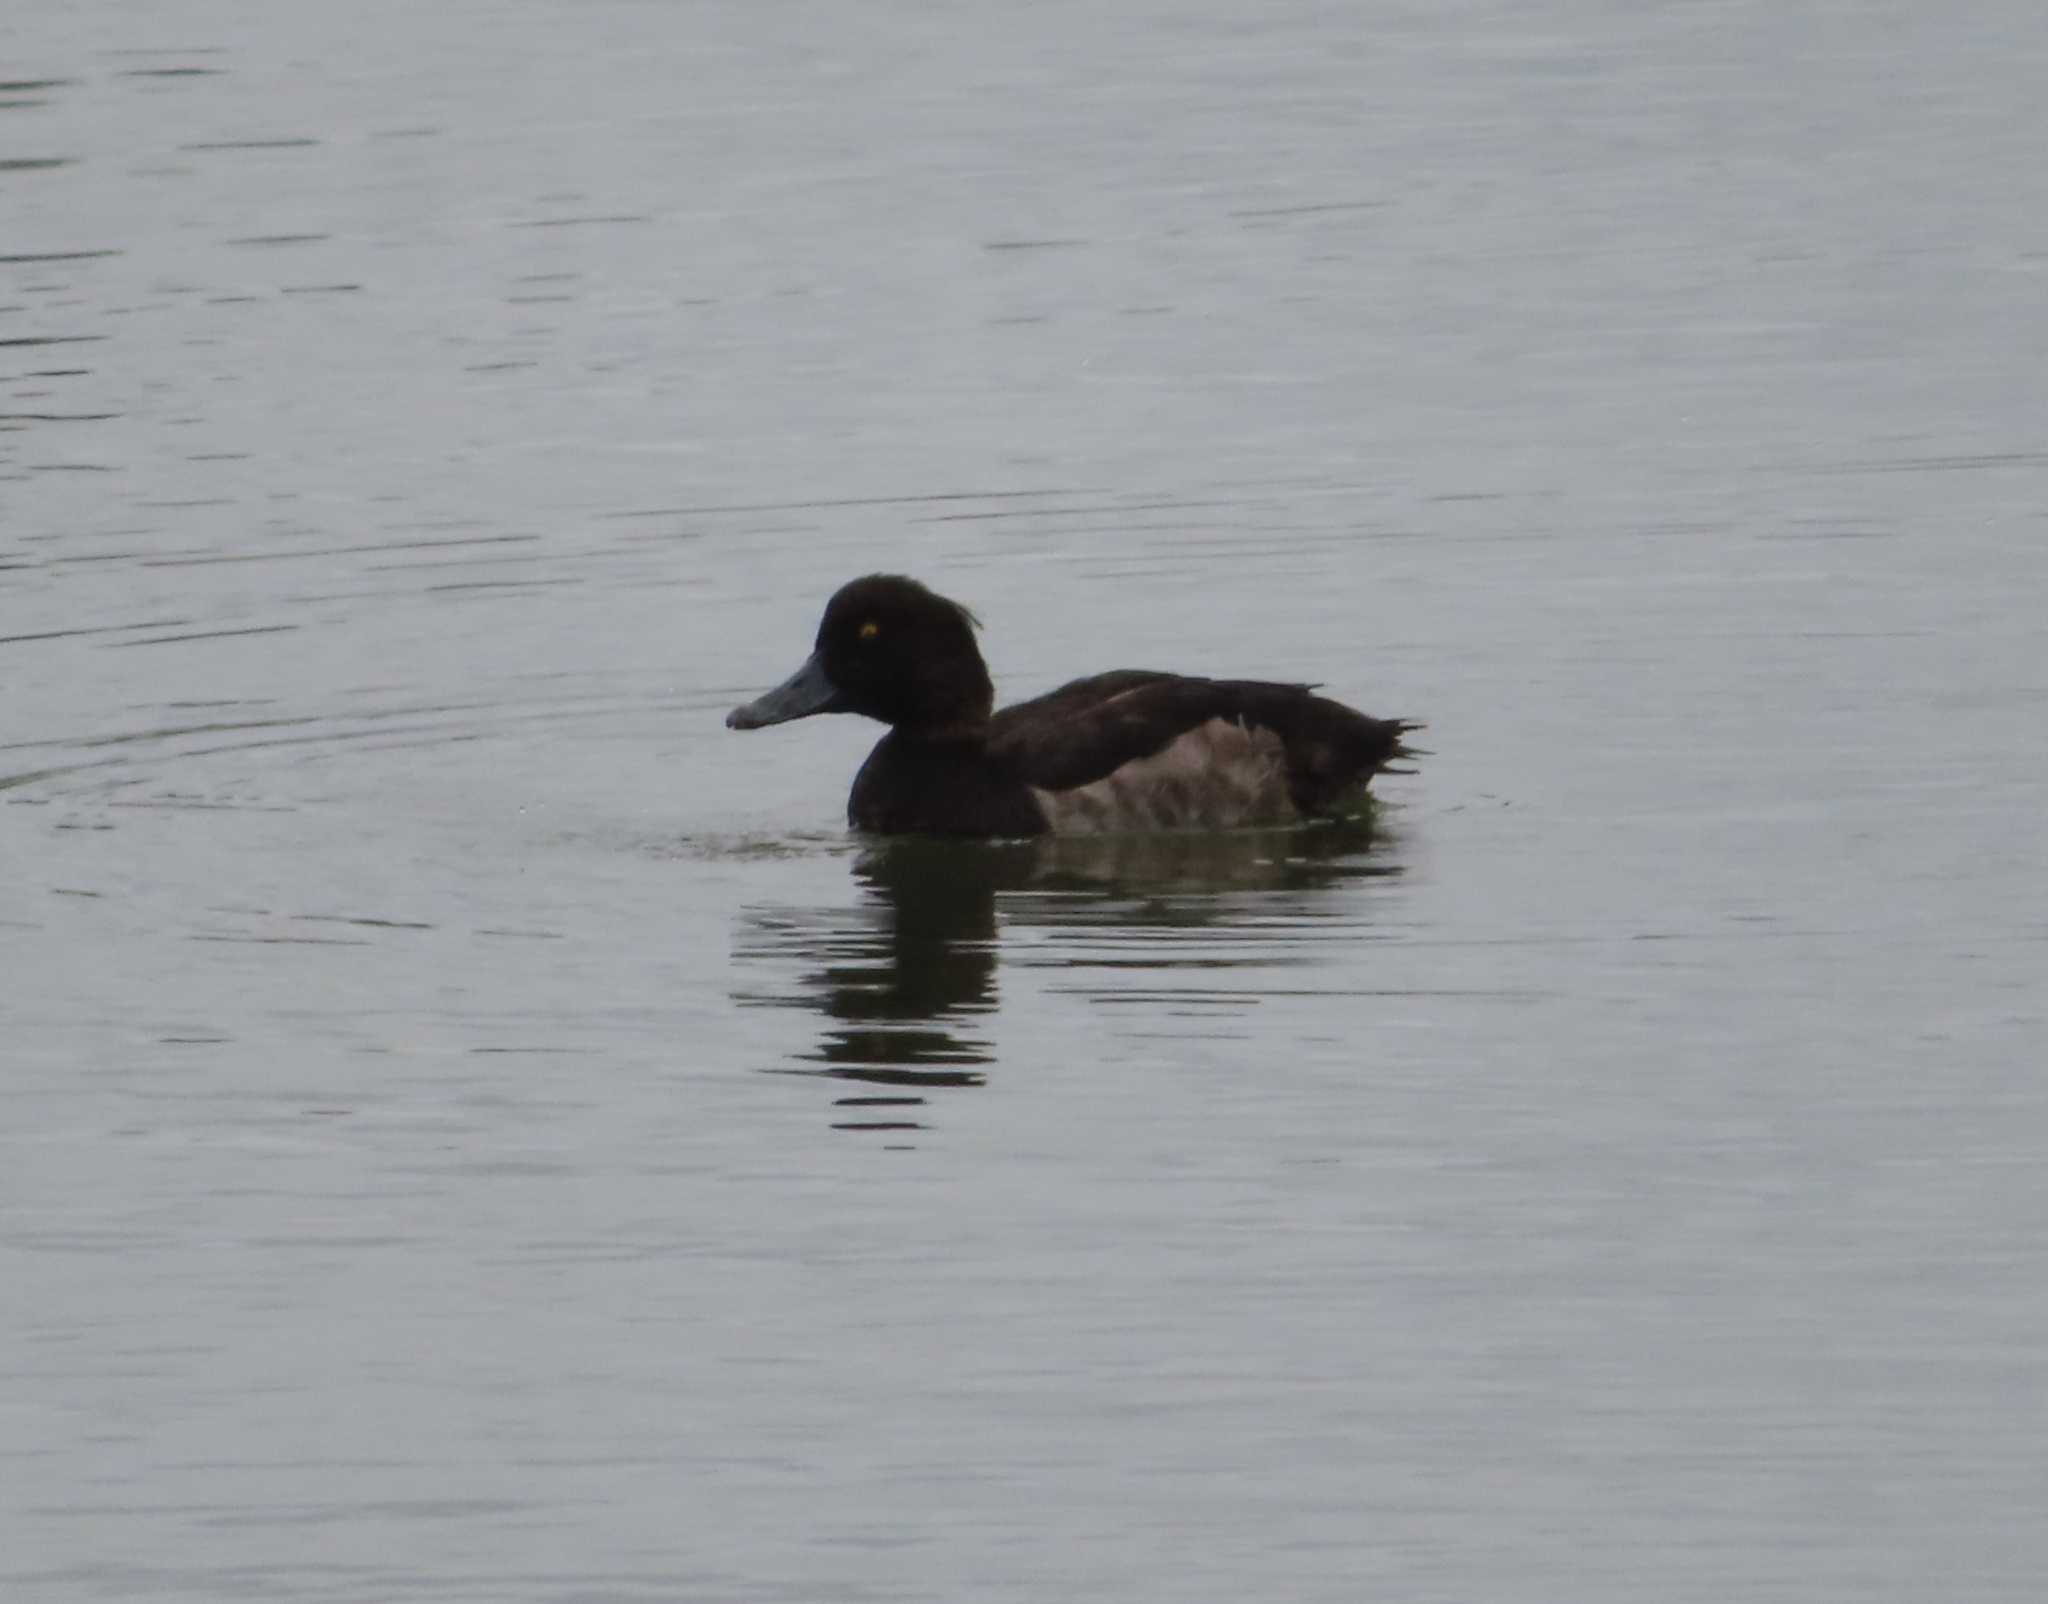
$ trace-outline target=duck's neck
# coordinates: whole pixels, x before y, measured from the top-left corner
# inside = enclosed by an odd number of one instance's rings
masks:
[[[944,673],[933,675],[918,686],[913,704],[891,721],[895,732],[907,742],[922,745],[979,744],[986,739],[994,702],[993,683],[977,651],[972,656],[949,665]]]
[[[988,717],[985,713],[978,717],[965,717],[941,723],[899,723],[892,727],[892,732],[902,744],[919,747],[978,747],[986,742],[989,726]]]

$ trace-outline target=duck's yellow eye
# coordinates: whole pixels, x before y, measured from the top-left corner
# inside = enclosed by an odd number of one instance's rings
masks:
[[[864,641],[872,640],[880,634],[880,625],[872,619],[862,623],[858,631],[859,638]]]

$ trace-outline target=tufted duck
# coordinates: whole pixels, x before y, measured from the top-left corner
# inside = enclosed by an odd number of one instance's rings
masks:
[[[850,825],[864,831],[990,837],[1159,829],[1232,829],[1361,812],[1371,777],[1412,752],[1401,739],[1418,724],[1370,717],[1297,685],[1122,670],[1087,677],[998,712],[970,611],[907,577],[873,574],[846,584],[830,599],[808,661],[783,684],[728,714],[729,728],[753,729],[829,711],[861,713],[891,726],[858,772],[847,807]]]

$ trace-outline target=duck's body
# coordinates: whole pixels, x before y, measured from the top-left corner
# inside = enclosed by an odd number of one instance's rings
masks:
[[[877,575],[848,583],[829,602],[812,657],[786,684],[729,714],[727,725],[745,730],[821,712],[858,711],[892,725],[855,778],[848,806],[849,824],[865,831],[995,837],[1136,830],[1215,829],[1278,825],[1357,812],[1371,777],[1408,752],[1401,739],[1414,724],[1369,717],[1296,685],[1123,670],[1091,676],[998,712],[967,610],[905,577]]]

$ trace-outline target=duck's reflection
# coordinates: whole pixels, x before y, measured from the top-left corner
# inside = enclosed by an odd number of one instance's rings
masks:
[[[920,1129],[917,1115],[930,1088],[982,1085],[995,1051],[982,1023],[997,1009],[998,923],[1068,932],[1096,951],[1106,942],[1130,947],[1117,968],[1164,969],[1186,961],[1158,950],[1161,933],[1209,929],[1257,916],[1311,918],[1330,887],[1395,871],[1369,851],[1373,834],[1364,823],[1289,831],[1051,839],[991,844],[902,838],[877,843],[854,860],[859,896],[848,906],[751,908],[743,914],[735,951],[741,961],[798,969],[795,990],[747,991],[738,999],[748,1005],[816,1008],[828,1021],[816,1048],[777,1072],[869,1083],[888,1090],[837,1099],[840,1128],[892,1131]],[[1271,960],[1204,958],[1211,965]]]

